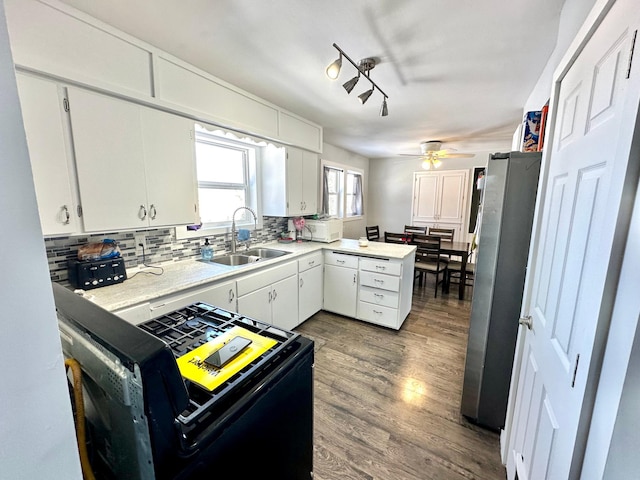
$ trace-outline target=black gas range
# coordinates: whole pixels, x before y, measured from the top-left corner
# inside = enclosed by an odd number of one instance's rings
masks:
[[[313,342],[295,333],[203,303],[197,303],[136,326],[132,325],[55,283],[54,292],[64,353],[79,360],[85,377],[85,404],[94,468],[98,478],[146,478],[169,479],[205,478],[233,474],[237,478],[256,478],[303,479],[312,477],[313,387]],[[181,376],[175,359],[223,335],[236,326],[274,341],[274,345],[211,391]]]

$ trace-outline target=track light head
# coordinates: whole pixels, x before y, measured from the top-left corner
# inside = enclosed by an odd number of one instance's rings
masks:
[[[371,89],[366,91],[358,96],[359,100],[360,100],[361,104],[365,104],[368,99],[372,94],[374,90],[373,86]]]
[[[326,70],[326,74],[329,79],[334,80],[338,78],[340,71],[342,63],[342,54],[341,52],[339,58],[329,65]]]
[[[380,116],[384,117],[389,115],[388,114],[387,101],[386,96],[383,100],[383,101],[380,112]]]
[[[348,93],[350,94],[353,89],[358,82],[360,77],[360,73],[358,73],[358,75],[352,78],[343,84],[343,86],[347,92]]]

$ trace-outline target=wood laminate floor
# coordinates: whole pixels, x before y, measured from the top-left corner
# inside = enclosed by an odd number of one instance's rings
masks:
[[[315,341],[314,480],[374,479],[379,480],[419,480],[505,479],[505,471],[499,459],[499,434],[475,426],[460,415],[460,406],[470,310],[470,300],[459,301],[455,293],[434,298],[433,286],[414,287],[413,309],[399,331],[378,327],[327,312],[319,312],[296,330]]]

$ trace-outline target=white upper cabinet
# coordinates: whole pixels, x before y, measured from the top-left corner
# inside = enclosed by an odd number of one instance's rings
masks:
[[[40,216],[41,225],[44,235],[61,235],[75,233],[78,229],[77,202],[73,194],[74,190],[69,139],[66,123],[66,113],[63,106],[64,100],[64,91],[57,84],[27,75],[18,74],[17,78],[23,117]]]
[[[70,113],[85,231],[109,231],[194,223],[197,214],[195,201],[197,194],[192,134],[184,121],[169,114],[152,111],[138,105],[84,90],[69,88]]]
[[[147,197],[149,204],[149,226],[177,225],[198,223],[199,217],[198,211],[197,180],[193,132],[194,126],[193,122],[184,118],[147,108],[141,108],[142,122],[143,146]]]
[[[269,216],[284,216],[311,215],[317,213],[318,207],[318,155],[314,153],[292,147],[281,148],[270,145],[263,150],[262,167],[262,181],[263,214]]]

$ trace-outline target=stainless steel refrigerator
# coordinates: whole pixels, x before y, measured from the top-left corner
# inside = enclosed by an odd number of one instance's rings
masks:
[[[482,191],[476,263],[462,399],[462,414],[478,424],[496,430],[504,427],[509,389],[526,269],[541,160],[541,154],[537,152],[530,153],[513,152],[490,155],[484,178],[484,187]]]

